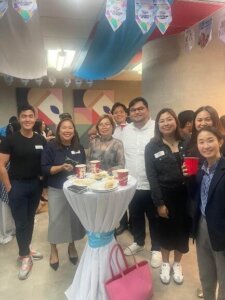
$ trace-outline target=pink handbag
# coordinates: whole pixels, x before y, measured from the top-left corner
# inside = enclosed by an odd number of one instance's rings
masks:
[[[105,281],[105,286],[108,296],[110,300],[149,300],[153,295],[153,291],[152,278],[148,263],[147,261],[142,261],[137,263],[135,257],[133,256],[134,261],[134,265],[129,267],[120,244],[115,244],[111,251],[109,260],[112,278],[106,282]],[[115,275],[112,269],[112,255],[116,249],[115,261],[117,266],[119,270],[119,274]],[[122,269],[120,264],[118,260],[118,252],[120,253],[125,265],[125,269]]]

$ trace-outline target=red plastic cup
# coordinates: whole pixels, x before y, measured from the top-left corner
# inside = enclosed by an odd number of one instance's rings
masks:
[[[199,158],[197,157],[185,157],[184,160],[187,170],[187,174],[190,175],[194,175],[198,172],[199,164]]]
[[[119,169],[118,171],[117,169],[117,174],[120,187],[121,186],[126,186],[128,181],[128,170],[126,169]]]
[[[100,169],[101,165],[100,167],[100,161],[98,160],[92,160],[91,162],[90,160],[91,173],[99,173]]]
[[[77,178],[85,178],[86,172],[86,165],[84,164],[80,164],[75,166],[75,171]]]

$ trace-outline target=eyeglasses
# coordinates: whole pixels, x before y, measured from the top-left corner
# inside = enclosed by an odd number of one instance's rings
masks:
[[[97,126],[101,128],[105,127],[109,127],[113,124],[110,123],[107,123],[101,124],[101,123]]]
[[[130,112],[137,112],[135,111],[140,112],[141,112],[145,110],[145,107],[139,107],[137,108],[130,108]]]

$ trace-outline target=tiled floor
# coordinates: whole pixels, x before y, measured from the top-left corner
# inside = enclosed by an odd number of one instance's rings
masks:
[[[40,261],[34,262],[32,272],[27,280],[23,281],[18,280],[17,276],[18,268],[16,264],[17,247],[15,239],[7,245],[0,245],[0,300],[65,300],[64,292],[71,283],[74,276],[75,268],[68,260],[67,247],[65,244],[59,246],[60,266],[56,272],[49,267],[49,246],[46,240],[47,236],[47,228],[48,218],[47,213],[43,213],[37,216],[37,222],[35,226],[33,242],[33,246],[44,254],[44,259]],[[167,286],[162,284],[159,279],[159,269],[152,270],[154,286],[154,300],[191,300],[198,299],[196,295],[196,289],[199,285],[195,252],[195,248],[190,240],[190,252],[183,257],[183,270],[185,278],[183,285],[176,285],[173,281]],[[128,231],[117,238],[123,247],[127,246],[132,242],[132,238]],[[145,250],[139,253],[138,260],[145,259],[150,260],[150,251],[149,238],[146,238],[146,245]],[[81,255],[86,239],[84,239],[76,244],[79,255]]]

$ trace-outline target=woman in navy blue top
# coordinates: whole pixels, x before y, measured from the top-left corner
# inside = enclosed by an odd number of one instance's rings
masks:
[[[223,137],[219,131],[212,127],[206,127],[201,129],[197,134],[197,141],[198,151],[205,160],[196,177],[190,177],[188,181],[189,189],[195,201],[194,214],[194,239],[196,239],[196,243],[198,263],[200,278],[203,290],[203,296],[205,300],[225,299],[225,274],[224,270],[225,262],[225,159],[221,153],[221,147],[223,144]],[[187,176],[185,164],[183,165],[183,174]],[[217,299],[216,294],[217,285],[219,286],[218,293]]]
[[[63,184],[69,175],[74,174],[74,165],[70,162],[75,162],[75,164],[85,163],[86,159],[84,149],[79,142],[79,138],[76,132],[75,125],[71,119],[62,119],[58,125],[56,132],[56,139],[53,141],[48,143],[42,155],[42,167],[43,173],[47,176],[48,188],[49,219],[48,238],[51,245],[50,265],[54,270],[58,270],[59,262],[57,244],[62,243],[69,243],[68,250],[69,259],[74,264],[76,264],[78,257],[74,242],[76,240],[82,239],[85,235],[85,231],[78,218],[70,206],[63,192]]]

